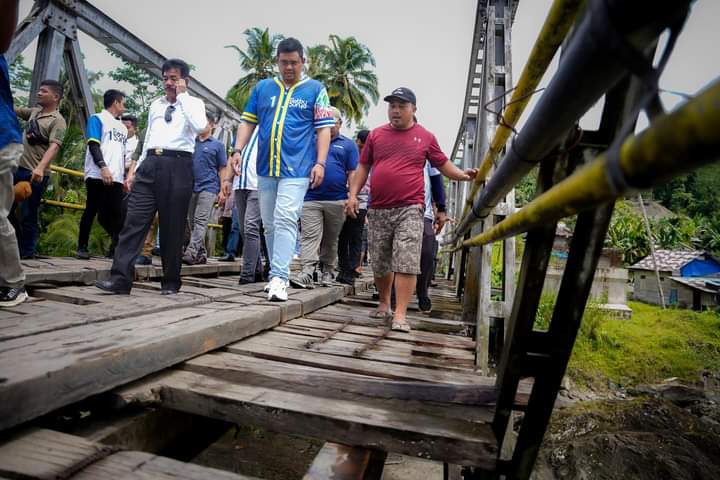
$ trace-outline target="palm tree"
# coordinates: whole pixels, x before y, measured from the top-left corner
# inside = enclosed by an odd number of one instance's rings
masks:
[[[372,67],[376,65],[374,57],[370,49],[352,36],[344,38],[331,34],[329,38],[330,46],[321,45],[307,49],[309,62],[308,73],[325,85],[332,105],[339,109],[350,121],[359,123],[368,112],[371,100],[375,105],[379,99],[377,77]]]
[[[236,45],[228,45],[224,47],[234,49],[239,54],[241,67],[246,74],[242,77],[231,87],[226,96],[226,100],[236,108],[242,112],[255,85],[261,80],[275,75],[275,52],[278,44],[284,37],[279,34],[270,34],[268,28],[262,29],[257,26],[244,31],[248,47],[246,52]]]

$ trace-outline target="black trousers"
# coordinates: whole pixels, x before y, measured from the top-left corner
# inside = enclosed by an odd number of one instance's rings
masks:
[[[425,298],[429,298],[428,290],[434,273],[435,258],[436,254],[435,245],[435,236],[432,219],[424,218],[424,226],[421,253],[421,272],[417,277],[416,291],[418,299]]]
[[[111,251],[117,243],[119,233],[122,227],[123,184],[116,182],[106,186],[101,179],[88,178],[85,180],[87,193],[86,206],[80,221],[78,244],[78,248],[87,249],[92,225],[96,215],[100,224],[110,237],[112,241]]]
[[[111,280],[117,288],[131,289],[134,278],[135,260],[141,249],[156,212],[159,214],[160,244],[163,271],[162,288],[179,290],[181,286],[180,274],[183,236],[190,198],[193,186],[192,155],[172,154],[158,156],[148,155],[137,170],[134,183],[128,199],[128,207],[124,225],[120,233],[111,271]]]
[[[338,243],[338,267],[341,273],[348,275],[355,275],[355,270],[360,264],[362,252],[362,239],[365,217],[367,213],[367,209],[361,209],[355,218],[347,217],[340,233]]]

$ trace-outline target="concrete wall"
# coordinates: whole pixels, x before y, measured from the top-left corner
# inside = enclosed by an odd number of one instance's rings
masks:
[[[626,292],[628,281],[628,273],[627,269],[621,268],[597,268],[590,294],[590,298],[603,301],[604,303],[625,305],[627,300]],[[563,273],[563,270],[556,267],[549,266],[543,289],[544,293],[557,293]]]
[[[635,271],[633,274],[634,280],[633,299],[647,303],[657,305],[661,305],[661,301],[657,285],[655,273],[651,271]],[[665,301],[669,303],[671,284],[677,283],[670,280],[670,272],[660,272],[661,280]]]

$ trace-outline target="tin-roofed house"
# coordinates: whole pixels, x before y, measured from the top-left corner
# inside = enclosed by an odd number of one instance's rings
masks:
[[[663,294],[666,304],[696,310],[702,310],[716,307],[720,302],[720,261],[707,252],[682,250],[667,250],[661,249],[656,251],[657,264],[660,275]],[[633,298],[637,300],[652,304],[661,305],[660,297],[654,270],[652,256],[648,256],[628,268],[633,276],[634,287]]]

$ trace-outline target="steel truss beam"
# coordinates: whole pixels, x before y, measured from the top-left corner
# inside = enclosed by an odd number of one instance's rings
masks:
[[[81,126],[85,126],[87,119],[94,111],[91,92],[77,36],[78,30],[82,31],[115,52],[122,58],[159,77],[161,65],[166,58],[105,14],[85,0],[36,0],[30,13],[19,26],[6,56],[8,62],[12,62],[35,38],[39,39],[31,90],[32,99],[41,81],[47,79],[59,79],[61,62],[64,58],[71,85],[71,94],[79,107]],[[219,136],[227,139],[240,121],[240,113],[200,82],[191,77],[188,87],[189,91],[204,100],[219,116],[218,126]]]

